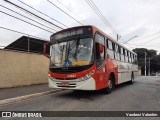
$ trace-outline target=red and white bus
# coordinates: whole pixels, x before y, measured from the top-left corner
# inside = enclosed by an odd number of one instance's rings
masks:
[[[97,28],[93,26],[79,26],[76,27],[65,29],[54,34],[50,38],[50,42],[44,45],[44,55],[50,58],[50,62],[48,76],[49,87],[52,88],[62,89],[85,90],[97,90],[104,89],[107,93],[111,92],[114,86],[128,81],[133,84],[134,78],[138,75],[137,54],[123,46],[103,32]],[[49,44],[50,48],[50,56],[46,55],[46,49]]]

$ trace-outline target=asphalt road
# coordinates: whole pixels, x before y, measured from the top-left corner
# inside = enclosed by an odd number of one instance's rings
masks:
[[[72,91],[71,90],[60,93],[53,94],[37,98],[19,102],[1,107],[0,106],[0,111],[160,111],[160,77],[158,76],[156,77],[140,77],[135,80],[134,84],[130,85],[128,84],[124,84],[117,86],[115,90],[110,94],[105,94],[104,95],[102,91],[97,91],[93,92],[93,91],[82,92],[76,93]],[[118,120],[122,119],[141,120],[141,119],[148,120],[159,120],[160,118],[141,118],[137,117],[133,118],[125,118],[127,117],[121,118],[91,118],[85,117],[84,120],[87,119],[87,120],[96,119],[113,119],[111,120],[118,119]],[[74,118],[57,118],[62,120],[67,119],[76,119]],[[53,118],[47,118],[45,119],[49,119],[53,120]],[[83,119],[81,118],[75,118],[78,119]]]

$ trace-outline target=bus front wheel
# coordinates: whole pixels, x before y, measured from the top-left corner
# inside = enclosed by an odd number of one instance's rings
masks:
[[[105,93],[110,94],[112,92],[114,85],[113,78],[110,76],[108,80],[108,87],[104,89]]]

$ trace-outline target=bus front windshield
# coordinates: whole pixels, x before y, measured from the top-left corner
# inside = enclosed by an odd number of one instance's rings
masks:
[[[50,68],[59,67],[68,67],[81,66],[88,65],[92,63],[93,63],[93,39],[91,38],[85,38],[83,39],[75,39],[65,42],[54,44],[51,46],[50,51],[51,51],[50,53],[51,57],[50,62]]]

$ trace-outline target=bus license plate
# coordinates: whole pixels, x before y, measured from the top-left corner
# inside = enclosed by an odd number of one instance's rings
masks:
[[[62,81],[61,86],[69,86],[69,82],[63,82]]]

